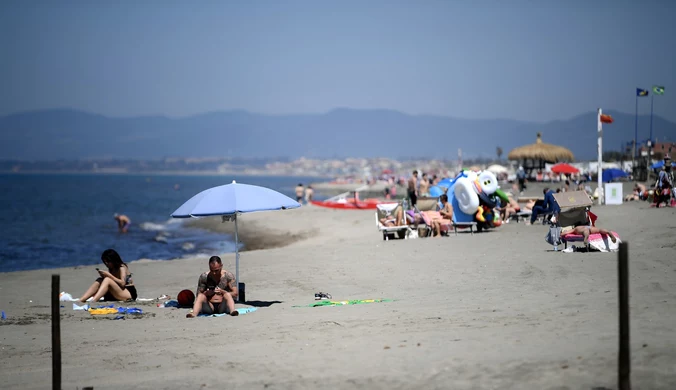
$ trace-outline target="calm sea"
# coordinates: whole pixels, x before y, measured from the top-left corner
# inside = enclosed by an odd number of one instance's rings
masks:
[[[171,259],[202,254],[211,255],[214,251],[231,252],[235,250],[233,237],[183,226],[182,220],[170,218],[170,214],[192,196],[208,188],[237,181],[272,188],[294,198],[294,188],[299,183],[307,183],[321,179],[302,177],[259,177],[134,175],[0,175],[0,272],[84,265],[100,264],[100,254],[107,248],[115,248],[126,262],[138,259]],[[113,213],[126,214],[132,222],[128,234],[119,234]]]

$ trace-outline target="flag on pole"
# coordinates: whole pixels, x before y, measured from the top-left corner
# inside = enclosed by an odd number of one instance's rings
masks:
[[[647,90],[645,90],[638,88],[636,90],[636,96],[641,97],[647,96],[649,95],[649,91]]]
[[[602,114],[601,116],[600,114],[600,119],[602,123],[605,123],[610,124],[614,122],[612,116],[606,114]]]
[[[653,86],[653,93],[656,95],[664,95],[665,89],[665,87],[663,86]]]

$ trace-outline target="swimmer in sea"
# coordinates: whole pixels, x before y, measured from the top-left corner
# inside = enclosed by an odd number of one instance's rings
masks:
[[[125,215],[117,214],[118,213],[114,214],[114,219],[117,221],[118,225],[118,229],[120,233],[127,233],[128,231],[129,225],[131,224],[131,220]]]

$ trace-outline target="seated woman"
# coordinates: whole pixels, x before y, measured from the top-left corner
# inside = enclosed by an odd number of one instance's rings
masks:
[[[114,249],[107,249],[102,253],[101,258],[103,263],[108,269],[107,271],[97,270],[100,276],[89,288],[79,300],[81,302],[85,302],[91,297],[93,302],[96,302],[103,297],[105,301],[134,301],[137,297],[137,292],[131,277],[132,275],[127,265],[122,260],[119,254]]]

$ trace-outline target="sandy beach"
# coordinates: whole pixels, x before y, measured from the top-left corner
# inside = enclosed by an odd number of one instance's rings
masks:
[[[486,233],[438,238],[384,241],[375,226],[373,211],[346,211],[306,207],[297,210],[243,215],[240,220],[242,239],[252,250],[241,253],[240,276],[246,287],[247,305],[259,307],[255,312],[235,317],[185,319],[186,309],[158,308],[156,302],[123,304],[144,309],[145,315],[118,320],[74,310],[68,301],[61,310],[61,331],[64,390],[93,386],[97,389],[208,389],[225,388],[260,389],[339,388],[390,389],[394,388],[455,389],[584,389],[617,387],[618,317],[617,253],[556,253],[544,240],[546,226],[511,223]],[[630,245],[630,273],[632,380],[634,389],[673,389],[676,385],[676,209],[650,209],[647,202],[633,202],[618,206],[594,206],[600,226],[615,230]],[[2,354],[0,358],[1,388],[42,389],[51,387],[50,294],[51,274],[61,274],[61,290],[80,295],[97,276],[92,266],[0,274],[1,308],[8,318],[1,322]],[[153,298],[195,288],[199,274],[208,269],[206,257],[167,261],[138,260],[129,264],[141,298]],[[394,302],[330,307],[293,307],[314,303],[314,292],[329,292],[335,300],[386,298]],[[234,254],[223,254],[224,267],[235,272]],[[233,225],[214,220],[202,222],[227,231]]]

